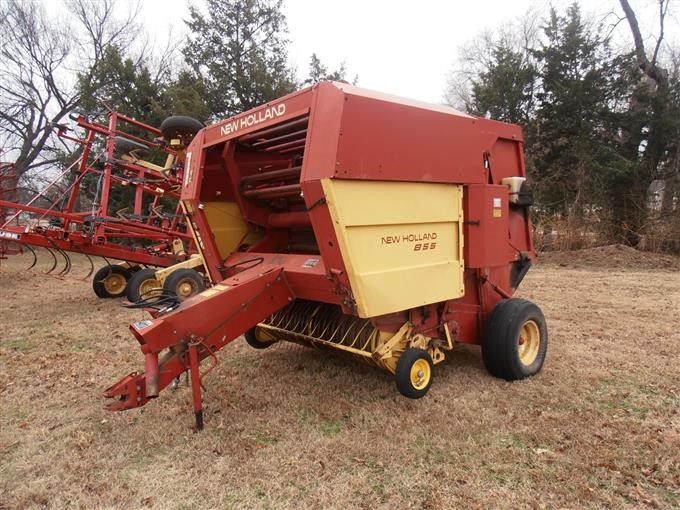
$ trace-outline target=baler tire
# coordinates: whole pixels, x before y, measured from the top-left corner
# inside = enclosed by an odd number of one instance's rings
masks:
[[[153,288],[162,289],[160,282],[155,278],[156,270],[152,268],[143,268],[133,273],[127,284],[126,291],[126,297],[131,303],[135,303],[143,299],[147,299],[153,297],[149,291]],[[152,285],[155,281],[157,285]]]
[[[417,399],[423,397],[429,390],[432,383],[432,372],[433,362],[429,353],[423,349],[411,348],[407,348],[401,355],[398,360],[395,372],[395,379],[396,385],[400,393],[405,396],[412,399]],[[414,383],[414,377],[418,378]]]
[[[272,341],[263,341],[258,339],[256,329],[257,331],[257,326],[248,330],[244,333],[244,337],[249,346],[256,349],[265,349],[270,347],[276,343],[276,340]]]
[[[188,138],[183,141],[187,144],[205,125],[195,118],[187,116],[177,116],[172,116],[164,119],[159,128],[164,138],[169,141],[178,138]]]
[[[184,268],[175,270],[166,279],[162,289],[173,292],[182,301],[205,290],[205,283],[202,275],[193,269]],[[191,286],[190,292],[186,292],[188,289],[187,285]]]
[[[527,300],[516,298],[511,298],[500,302],[494,307],[487,322],[482,341],[482,356],[485,367],[491,375],[510,381],[520,380],[537,374],[541,369],[545,360],[548,344],[547,326],[543,313],[537,305]]]
[[[131,276],[130,271],[123,267],[118,265],[107,265],[99,269],[94,275],[92,283],[95,294],[100,298],[116,298],[124,295],[127,284]],[[126,283],[123,287],[114,291],[111,288],[107,289],[106,281],[112,275],[124,277]]]

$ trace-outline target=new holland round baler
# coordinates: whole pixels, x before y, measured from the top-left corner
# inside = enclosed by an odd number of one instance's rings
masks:
[[[152,317],[130,326],[145,356],[145,372],[129,374],[105,392],[118,400],[107,407],[118,411],[143,406],[182,373],[190,370],[197,423],[202,426],[200,362],[209,357],[211,370],[217,362],[216,352],[242,334],[253,347],[263,348],[283,340],[314,346],[339,349],[394,373],[399,392],[410,398],[423,397],[431,387],[433,366],[443,361],[456,343],[481,344],[484,364],[492,375],[514,381],[538,373],[545,358],[548,339],[544,316],[534,303],[512,297],[535,257],[528,209],[532,202],[523,157],[523,134],[518,126],[463,114],[448,107],[407,100],[333,82],[323,82],[203,129],[188,147],[181,200],[212,287],[180,303],[172,300],[152,311]]]

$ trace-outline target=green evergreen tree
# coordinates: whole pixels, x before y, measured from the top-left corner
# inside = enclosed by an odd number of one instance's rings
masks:
[[[164,92],[168,109],[167,114],[189,116],[205,122],[210,116],[210,112],[204,98],[207,94],[203,81],[188,70],[183,70],[178,75],[176,79],[166,86]]]
[[[501,40],[497,42],[491,50],[491,59],[488,67],[472,80],[472,112],[483,117],[487,115],[496,120],[527,125],[531,118],[535,101],[535,91],[537,80],[537,71],[532,62],[528,61],[525,54],[509,46],[506,42]]]
[[[678,250],[680,235],[680,151],[680,58],[662,61],[664,24],[668,11],[669,0],[658,0],[660,29],[651,54],[647,54],[634,12],[626,0],[620,1],[633,35],[632,51],[613,51],[602,28],[583,19],[579,5],[575,2],[562,13],[551,8],[539,39],[532,37],[532,25],[511,25],[496,32],[484,32],[461,49],[460,68],[454,71],[447,93],[448,98],[463,106],[471,113],[522,124],[525,132],[527,168],[533,183],[538,211],[575,220],[571,227],[582,228],[586,219],[591,219],[615,241],[636,245],[648,232],[655,236],[654,228],[669,232],[667,247]],[[650,208],[649,191],[653,182],[656,189],[664,189],[662,196]]]
[[[317,53],[313,53],[310,58],[309,71],[309,77],[304,82],[304,84],[314,84],[321,81],[328,80],[349,83],[346,77],[347,71],[346,66],[344,62],[341,63],[339,68],[332,72],[329,72],[327,66],[324,65],[316,54]],[[355,77],[352,84],[356,84],[358,77]]]
[[[219,118],[233,115],[279,97],[294,90],[297,85],[287,62],[286,20],[281,10],[281,0],[206,0],[207,15],[203,15],[196,6],[190,7],[190,18],[187,23],[191,31],[184,53],[187,62],[204,84],[208,109],[213,117]]]
[[[161,84],[152,82],[150,71],[144,64],[138,65],[130,58],[123,55],[117,47],[110,46],[105,49],[102,60],[93,77],[80,77],[79,84],[83,98],[82,107],[89,111],[102,111],[104,104],[113,110],[153,125],[159,125],[165,115],[165,107]]]
[[[542,89],[536,94],[539,102],[536,123],[537,137],[533,147],[536,170],[534,177],[537,182],[540,202],[546,209],[579,215],[578,209],[591,208],[598,198],[594,194],[611,154],[605,149],[607,132],[606,121],[610,114],[610,93],[608,74],[611,70],[610,56],[606,43],[583,22],[578,4],[572,4],[562,16],[552,9],[544,29],[546,40],[535,53],[541,67]]]

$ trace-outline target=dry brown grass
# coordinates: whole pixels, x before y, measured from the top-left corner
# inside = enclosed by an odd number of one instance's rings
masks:
[[[333,354],[284,344],[259,353],[238,340],[220,352],[220,365],[206,380],[206,431],[193,434],[189,389],[168,390],[142,410],[113,414],[103,411],[102,389],[141,364],[139,349],[126,327],[142,313],[121,309],[118,301],[98,301],[87,284],[72,276],[62,279],[20,272],[27,259],[16,257],[0,266],[1,326],[0,507],[13,508],[457,508],[672,508],[680,503],[680,372],[678,368],[680,289],[680,272],[579,269],[542,265],[530,271],[520,294],[539,303],[546,315],[551,336],[548,360],[542,374],[525,382],[509,383],[491,378],[483,369],[478,349],[460,346],[449,361],[436,368],[434,385],[426,398],[414,402],[399,396],[388,374]]]

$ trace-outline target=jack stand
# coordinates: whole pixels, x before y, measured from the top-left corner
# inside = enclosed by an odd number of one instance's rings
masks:
[[[202,430],[204,425],[203,420],[203,414],[201,390],[201,386],[198,355],[197,344],[191,344],[189,347],[189,355],[191,382],[193,402],[196,424],[196,428],[198,431]]]

